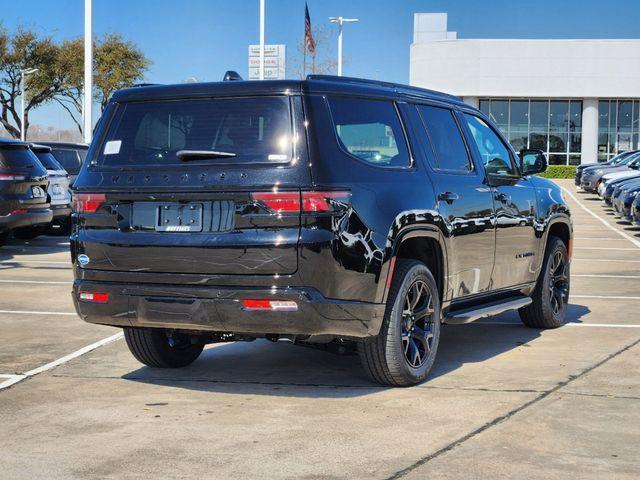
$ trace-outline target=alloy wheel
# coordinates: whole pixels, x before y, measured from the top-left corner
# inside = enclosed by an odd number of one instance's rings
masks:
[[[421,280],[416,280],[410,286],[405,296],[402,314],[402,343],[404,355],[407,362],[412,368],[417,368],[423,365],[431,355],[434,339],[434,331],[432,293],[426,283]]]
[[[554,314],[556,314],[560,312],[568,301],[569,283],[569,278],[567,274],[567,267],[568,265],[564,253],[561,251],[556,251],[553,256],[550,267],[550,276],[549,289],[550,301]]]

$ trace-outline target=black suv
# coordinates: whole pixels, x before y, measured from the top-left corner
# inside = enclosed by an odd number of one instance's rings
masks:
[[[552,328],[563,324],[567,308],[572,231],[569,210],[557,185],[531,174],[546,169],[545,155],[537,151],[516,152],[484,114],[449,95],[400,85],[340,77],[310,76],[304,81],[229,82],[131,88],[117,92],[108,105],[74,189],[75,223],[71,244],[75,273],[73,297],[80,317],[89,322],[123,327],[128,346],[136,358],[151,367],[180,367],[195,361],[206,343],[264,338],[340,349],[356,348],[370,377],[385,385],[410,385],[424,380],[433,365],[443,323],[462,323],[515,308],[529,327]]]
[[[49,183],[47,171],[26,143],[10,139],[0,139],[0,246],[6,241],[12,230],[16,232],[29,231],[36,227],[46,226],[52,221],[53,213],[51,209],[47,190]]]

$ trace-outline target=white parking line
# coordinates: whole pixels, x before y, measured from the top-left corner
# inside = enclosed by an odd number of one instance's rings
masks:
[[[32,284],[53,284],[55,285],[60,284],[69,285],[73,284],[73,281],[46,281],[24,280],[9,280],[1,279],[0,283],[9,283]]]
[[[572,257],[571,261],[584,261],[597,262],[620,263],[640,263],[640,260],[632,260],[626,259],[622,260],[618,259],[613,259],[591,258],[578,258]]]
[[[77,316],[77,313],[73,312],[74,313],[68,312],[57,312],[37,311],[33,311],[11,310],[0,310],[0,314],[14,314],[37,315],[48,315],[71,316]]]
[[[66,265],[71,267],[71,261],[44,261],[15,259],[13,260],[6,260],[0,261],[0,264],[13,264],[17,263],[36,264],[55,264]]]
[[[617,275],[595,274],[573,274],[572,272],[571,277],[576,277],[599,278],[610,278],[631,279],[640,279],[640,275]]]
[[[2,375],[0,377],[7,378],[5,381],[0,383],[0,390],[7,388],[21,381],[27,377],[24,375],[8,375],[6,376]]]
[[[92,351],[100,347],[121,339],[123,338],[123,333],[120,332],[111,336],[98,341],[84,347],[70,354],[64,356],[46,364],[26,372],[22,375],[18,375],[0,384],[0,390],[4,389],[21,381],[52,369],[69,361]]]
[[[594,295],[578,295],[570,294],[571,299],[579,298],[584,299],[600,299],[623,300],[640,300],[640,297],[632,296],[616,296]]]
[[[640,324],[607,324],[585,323],[578,323],[568,322],[560,327],[583,327],[606,328],[640,328]],[[470,325],[474,324],[481,325],[507,325],[519,326],[523,325],[519,322],[511,322],[489,321],[478,321],[467,324]]]
[[[629,248],[605,247],[586,247],[578,246],[573,248],[575,249],[573,250],[600,250],[621,251],[635,251],[638,249],[634,248]]]
[[[616,241],[627,240],[625,239],[614,237],[574,237],[574,240],[586,241],[591,240],[612,241]]]
[[[600,217],[595,213],[584,205],[566,188],[562,187],[563,191],[569,195],[582,209],[598,220],[611,230],[615,232],[621,236],[626,239],[639,249],[640,247],[640,241],[633,238],[627,234],[616,228],[608,222]]]

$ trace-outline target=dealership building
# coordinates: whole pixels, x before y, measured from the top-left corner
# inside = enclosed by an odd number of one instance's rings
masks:
[[[410,84],[442,91],[462,97],[464,101],[482,110],[498,125],[516,149],[533,148],[545,150],[551,164],[577,164],[604,161],[620,151],[640,148],[640,39],[584,39],[570,40],[524,39],[458,39],[456,32],[447,31],[447,13],[416,13],[414,17],[414,34],[410,54]]]

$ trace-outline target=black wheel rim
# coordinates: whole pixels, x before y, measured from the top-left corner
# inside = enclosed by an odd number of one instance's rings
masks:
[[[434,311],[432,294],[427,284],[421,280],[415,280],[408,289],[404,299],[402,315],[402,345],[405,359],[411,367],[417,368],[425,364],[431,355],[434,339],[434,324],[433,317]]]
[[[569,282],[569,278],[567,274],[567,262],[564,253],[561,251],[556,251],[552,257],[549,272],[550,276],[549,289],[550,303],[553,310],[554,314],[558,314],[568,302]]]

